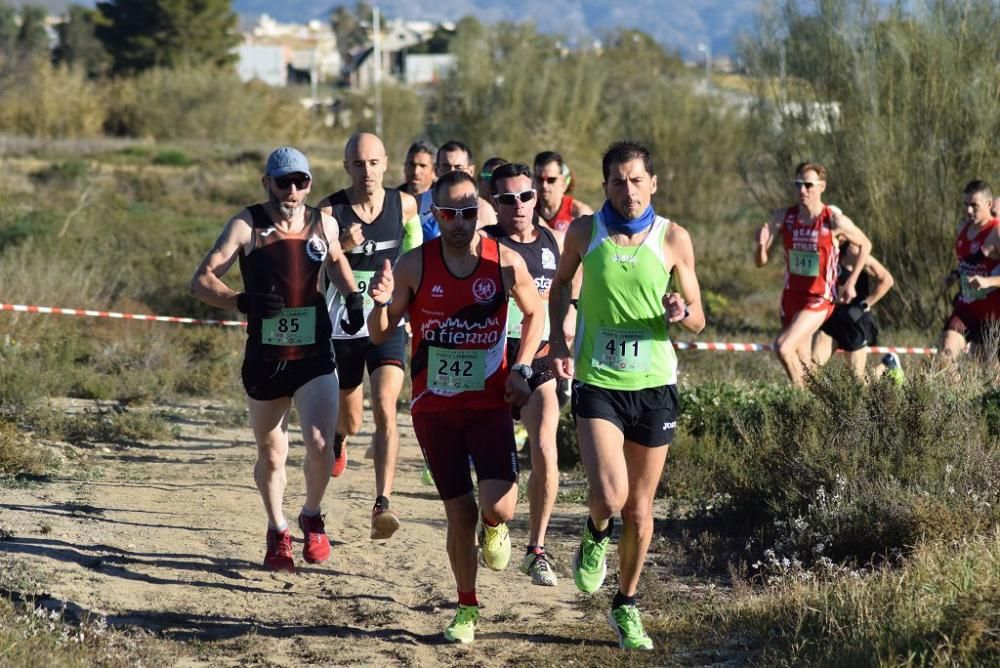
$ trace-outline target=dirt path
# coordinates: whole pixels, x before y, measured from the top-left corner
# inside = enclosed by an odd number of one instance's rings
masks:
[[[0,489],[3,528],[11,534],[0,546],[6,557],[24,561],[45,585],[51,606],[66,605],[67,615],[105,615],[110,625],[139,627],[162,637],[177,665],[523,665],[548,646],[587,642],[610,645],[612,637],[598,612],[582,610],[567,567],[585,514],[582,504],[562,504],[557,508],[547,545],[556,558],[560,582],[556,588],[536,587],[516,569],[527,537],[527,505],[523,498],[511,527],[514,555],[505,572],[480,571],[478,590],[485,609],[473,647],[445,644],[440,634],[452,615],[455,589],[445,553],[443,509],[434,489],[420,484],[421,460],[407,416],[402,416],[402,442],[393,507],[402,518],[402,528],[390,541],[369,540],[369,519],[374,487],[372,462],[361,457],[371,433],[365,431],[352,443],[346,475],[331,481],[323,508],[334,551],[329,562],[311,567],[301,559],[301,533],[294,527],[297,574],[272,574],[262,569],[264,524],[262,507],[251,478],[254,448],[249,428],[217,428],[221,411],[208,405],[170,406],[181,432],[176,439],[122,448],[97,446],[85,452],[98,474],[55,482],[17,489]],[[301,445],[296,434],[290,458],[285,513],[293,521],[302,502]]]

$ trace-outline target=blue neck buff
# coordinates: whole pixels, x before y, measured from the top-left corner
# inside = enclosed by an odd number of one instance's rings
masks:
[[[610,202],[606,200],[600,212],[602,219],[610,232],[622,234],[633,235],[643,231],[652,225],[656,217],[652,205],[648,205],[647,207],[639,217],[631,220],[626,219],[620,215]]]

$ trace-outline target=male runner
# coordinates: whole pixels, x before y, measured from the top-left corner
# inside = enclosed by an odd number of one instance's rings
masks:
[[[478,174],[477,185],[478,192],[480,197],[487,202],[496,210],[495,204],[492,198],[492,185],[491,180],[493,171],[499,166],[508,162],[507,160],[501,157],[491,157],[484,162],[482,167]]]
[[[411,345],[412,415],[415,433],[444,504],[447,520],[447,551],[458,589],[458,611],[444,633],[448,641],[473,642],[479,611],[475,588],[477,571],[476,528],[478,517],[483,521],[479,536],[483,561],[493,571],[505,568],[510,558],[510,539],[505,523],[513,516],[517,499],[517,459],[509,403],[524,405],[530,394],[531,361],[540,342],[544,319],[538,291],[520,256],[476,231],[479,206],[474,177],[463,171],[453,171],[440,177],[434,187],[434,210],[443,235],[402,256],[394,269],[386,259],[368,291],[377,306],[367,318],[372,341],[378,344],[392,333],[403,315],[409,313],[413,336]],[[522,348],[515,364],[508,368],[505,355],[508,294],[512,296],[522,313]],[[477,509],[469,466],[470,455],[476,470],[480,501]]]
[[[968,182],[963,191],[966,218],[960,223],[955,246],[958,268],[946,277],[946,285],[960,281],[960,291],[953,301],[953,310],[946,322],[939,349],[946,363],[956,359],[969,343],[974,353],[984,342],[984,330],[1000,318],[1000,255],[1000,219],[991,217],[990,209],[994,199],[989,183],[979,180]]]
[[[399,445],[396,404],[404,379],[405,330],[399,326],[383,344],[373,345],[365,328],[355,332],[345,332],[338,325],[343,310],[350,307],[350,295],[346,301],[332,285],[327,293],[330,320],[333,324],[334,350],[339,361],[340,415],[335,444],[336,458],[331,473],[336,477],[342,473],[346,464],[346,439],[357,434],[363,421],[363,377],[366,366],[371,383],[371,402],[375,425],[373,444],[375,465],[376,495],[372,512],[371,539],[388,539],[399,526],[398,518],[389,506]],[[345,148],[344,166],[351,180],[351,186],[330,195],[319,203],[320,210],[335,217],[341,228],[340,241],[358,286],[364,290],[383,260],[396,261],[406,243],[404,221],[410,221],[410,228],[419,230],[416,201],[411,195],[382,186],[388,163],[383,143],[375,134],[361,133],[350,138]],[[363,309],[369,312],[374,304],[366,297]]]
[[[658,184],[649,150],[641,144],[624,140],[611,145],[602,160],[606,201],[599,212],[581,217],[571,224],[549,296],[550,322],[563,322],[570,304],[571,284],[578,267],[583,268],[575,342],[575,356],[571,356],[560,327],[553,328],[550,340],[553,369],[558,377],[575,377],[573,404],[581,457],[589,483],[589,516],[573,564],[574,581],[580,590],[590,594],[600,588],[607,572],[606,554],[613,530],[612,516],[620,512],[623,526],[619,542],[619,588],[614,596],[608,620],[624,649],[653,649],[652,640],[645,634],[635,599],[640,574],[653,532],[653,501],[676,425],[678,407],[676,356],[668,334],[669,323],[678,323],[690,332],[700,332],[705,325],[691,239],[686,229],[656,214],[650,202]]]
[[[848,304],[856,297],[856,284],[871,252],[871,242],[857,226],[837,208],[826,206],[821,199],[826,187],[826,168],[816,163],[802,163],[796,169],[793,184],[798,195],[799,204],[775,211],[771,221],[763,225],[758,232],[755,262],[759,268],[768,262],[768,249],[780,230],[786,265],[785,284],[781,300],[781,315],[782,327],[774,343],[775,352],[793,384],[803,388],[805,369],[812,364],[812,341],[814,335],[833,312],[835,303]],[[846,240],[859,248],[858,255],[853,269],[840,287],[836,286],[839,246]]]
[[[436,149],[432,144],[422,140],[413,143],[408,149],[404,163],[404,182],[397,189],[416,198],[430,189],[435,179],[434,168]]]
[[[847,353],[851,367],[858,378],[864,381],[868,355],[868,347],[877,343],[878,328],[870,309],[885,296],[894,285],[894,277],[881,262],[869,255],[856,286],[856,297],[848,304],[838,304],[830,317],[815,335],[812,351],[813,363],[819,368],[828,362],[834,350],[834,344]],[[838,286],[842,284],[851,273],[858,256],[858,248],[849,243],[840,246],[838,270]]]
[[[355,293],[355,285],[337,241],[335,220],[304,204],[311,187],[311,174],[307,158],[295,148],[282,147],[269,154],[262,180],[267,202],[250,206],[231,218],[195,273],[190,286],[192,295],[208,304],[227,309],[236,308],[248,316],[247,339],[242,376],[258,452],[254,476],[268,519],[264,565],[273,570],[294,570],[290,533],[281,507],[286,481],[285,467],[288,451],[288,419],[293,400],[298,411],[306,453],[304,463],[306,498],[297,522],[304,535],[303,557],[314,564],[329,558],[330,546],[320,508],[332,461],[332,444],[337,418],[335,363],[330,344],[330,322],[322,295],[317,288],[319,274],[325,259],[332,269],[331,279],[346,294]],[[220,280],[238,259],[246,292],[237,293]],[[357,331],[363,324],[361,308],[349,309],[344,329]]]
[[[449,140],[438,149],[435,161],[435,173],[438,179],[452,171],[462,171],[474,177],[476,173],[471,151],[468,146],[458,140]],[[433,213],[433,200],[431,191],[426,191],[418,201],[421,219],[423,237],[425,241],[441,236],[438,223]],[[480,227],[496,223],[496,215],[490,203],[479,196],[478,201],[479,210],[478,219]]]
[[[559,479],[556,439],[560,411],[554,376],[548,364],[549,324],[547,314],[541,346],[535,354],[528,383],[532,391],[530,400],[520,411],[520,418],[527,428],[531,457],[531,471],[528,482],[529,518],[529,537],[526,554],[521,565],[522,572],[531,576],[534,585],[555,586],[558,578],[548,561],[544,546],[545,535],[558,490]],[[542,299],[546,303],[561,251],[563,234],[542,227],[535,222],[534,209],[536,193],[532,186],[531,169],[523,163],[505,163],[492,171],[493,198],[498,212],[498,223],[482,230],[522,257]],[[520,356],[522,317],[516,305],[509,305],[507,335],[508,339],[507,358],[511,365]]]
[[[539,196],[536,209],[543,224],[552,229],[564,232],[575,218],[593,213],[592,209],[567,193],[570,170],[559,153],[552,151],[545,151],[536,155],[534,161],[534,183]]]

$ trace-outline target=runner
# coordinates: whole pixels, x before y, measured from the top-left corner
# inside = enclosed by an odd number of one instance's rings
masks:
[[[570,170],[559,154],[553,151],[545,151],[536,155],[534,161],[534,184],[539,195],[536,208],[543,225],[558,231],[565,232],[571,222],[580,216],[592,214],[592,208],[568,195]]]
[[[479,539],[482,561],[493,570],[505,569],[510,557],[510,541],[506,523],[513,515],[517,500],[517,461],[509,403],[521,406],[529,399],[533,352],[538,348],[544,323],[541,300],[521,257],[476,231],[478,208],[475,179],[465,171],[454,171],[440,177],[434,187],[435,212],[443,235],[404,255],[393,269],[387,259],[371,284],[369,295],[378,305],[367,318],[373,342],[385,341],[405,314],[409,313],[413,335],[411,347],[412,415],[415,433],[445,508],[447,520],[447,551],[458,589],[458,610],[444,637],[453,642],[473,642],[478,618],[476,538],[477,518],[483,519]],[[521,354],[509,369],[505,357],[508,292],[524,315]],[[479,493],[478,509],[469,468],[470,455],[475,466]]]
[[[556,439],[560,411],[554,376],[548,365],[548,351],[549,325],[547,315],[541,346],[535,354],[529,386],[532,391],[530,400],[520,411],[520,417],[527,429],[531,458],[531,471],[528,482],[529,518],[529,538],[526,552],[521,565],[522,572],[531,576],[534,585],[555,586],[558,578],[547,559],[544,543],[547,527],[557,495],[559,480]],[[546,302],[561,250],[563,234],[542,227],[535,222],[534,209],[536,193],[532,187],[531,168],[521,163],[505,163],[492,171],[493,198],[498,212],[498,223],[482,230],[522,257],[542,299]],[[507,335],[508,339],[507,358],[511,365],[520,355],[521,331],[521,315],[515,305],[509,305]]]
[[[960,281],[960,291],[953,301],[953,310],[946,322],[939,349],[942,359],[947,363],[956,359],[963,352],[967,341],[974,353],[984,342],[984,330],[1000,318],[1000,257],[1000,220],[991,217],[990,209],[993,199],[991,188],[985,181],[973,180],[964,187],[963,194],[966,217],[960,224],[955,245],[958,268],[946,277],[945,282],[948,287],[956,281]]]
[[[438,149],[435,161],[435,173],[438,179],[452,171],[462,171],[474,177],[476,173],[471,151],[464,143],[456,140],[449,140]],[[440,236],[440,231],[438,223],[432,212],[433,203],[431,191],[426,191],[418,201],[421,219],[423,239],[426,241]],[[479,211],[478,218],[480,228],[496,223],[496,215],[490,203],[480,196],[478,200]]]
[[[429,190],[435,181],[434,168],[434,160],[437,149],[430,143],[422,140],[412,143],[407,152],[404,164],[404,182],[397,189],[416,198]]]
[[[478,176],[477,187],[479,196],[490,205],[496,212],[496,207],[492,197],[492,186],[491,179],[493,171],[499,166],[508,162],[507,160],[501,157],[491,157],[484,162]]]
[[[550,293],[550,322],[563,322],[570,305],[571,283],[579,266],[583,268],[573,359],[559,327],[552,329],[550,342],[553,370],[558,377],[575,377],[573,405],[581,456],[590,487],[588,519],[573,564],[574,581],[581,591],[592,594],[602,586],[607,572],[606,554],[613,530],[613,515],[621,513],[623,526],[619,542],[619,582],[608,619],[623,648],[652,650],[653,642],[644,632],[635,598],[642,567],[653,532],[653,501],[676,425],[678,407],[676,357],[668,335],[668,324],[675,323],[696,334],[705,326],[691,240],[686,229],[656,214],[650,202],[658,184],[648,148],[627,140],[611,145],[602,160],[606,201],[599,213],[583,216],[571,224]]]
[[[856,297],[848,304],[838,304],[831,315],[814,338],[812,351],[813,361],[816,366],[823,366],[830,358],[834,350],[833,344],[848,354],[850,366],[859,379],[865,380],[867,360],[869,354],[868,347],[877,344],[878,328],[870,309],[885,296],[894,285],[894,277],[881,262],[869,255],[856,285]],[[849,242],[840,246],[838,270],[838,285],[842,285],[853,269],[860,250]]]
[[[326,294],[330,319],[333,324],[334,350],[339,361],[340,415],[335,444],[336,456],[331,473],[335,478],[343,472],[347,458],[346,439],[357,434],[363,421],[363,376],[367,367],[371,386],[371,403],[375,426],[373,441],[376,486],[371,525],[371,539],[389,539],[399,526],[399,520],[389,505],[399,447],[396,405],[403,384],[406,331],[399,326],[383,344],[375,345],[370,341],[366,328],[349,333],[339,326],[344,309],[352,307],[350,294],[346,299],[331,285]],[[416,201],[411,195],[382,186],[388,163],[383,144],[375,134],[361,133],[350,138],[345,148],[344,166],[351,180],[351,186],[330,195],[319,203],[320,210],[333,216],[341,225],[340,241],[358,286],[364,289],[384,260],[395,261],[406,243],[403,221],[410,221],[409,228],[419,230]],[[364,298],[364,310],[369,313],[373,305],[369,298]]]
[[[990,212],[993,218],[1000,218],[1000,195],[993,200]]]
[[[292,402],[298,410],[306,454],[304,462],[306,498],[297,522],[304,535],[303,556],[308,563],[319,563],[329,558],[330,546],[320,506],[328,482],[333,456],[333,438],[337,421],[335,362],[330,343],[331,328],[321,293],[317,289],[319,273],[325,259],[329,264],[332,279],[345,294],[358,294],[335,234],[336,221],[304,203],[312,185],[308,159],[295,148],[281,147],[269,155],[262,180],[268,201],[250,206],[231,218],[192,278],[191,293],[201,301],[225,309],[235,308],[248,315],[247,339],[242,376],[258,452],[254,476],[268,519],[264,565],[273,570],[294,571],[290,532],[281,507],[286,480],[285,465],[289,448],[287,426]],[[221,279],[238,259],[246,292],[238,293],[227,286]],[[359,302],[347,312],[345,329],[356,331],[364,324]]]
[[[768,250],[780,230],[786,263],[785,284],[781,299],[781,329],[774,343],[775,352],[793,384],[803,388],[805,371],[812,364],[812,341],[815,334],[832,313],[835,303],[848,304],[856,297],[856,284],[871,252],[871,243],[861,230],[838,209],[826,206],[821,199],[826,187],[826,168],[816,163],[802,163],[796,169],[793,184],[798,195],[799,204],[775,211],[771,221],[763,225],[758,232],[755,262],[759,268],[768,262]],[[839,246],[846,240],[859,248],[854,268],[840,286],[836,286]]]

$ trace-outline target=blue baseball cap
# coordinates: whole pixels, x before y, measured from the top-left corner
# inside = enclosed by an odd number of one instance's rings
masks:
[[[279,177],[294,173],[301,173],[305,174],[311,178],[310,166],[307,158],[301,151],[289,146],[285,146],[274,150],[269,156],[266,163],[265,174],[271,177]]]

